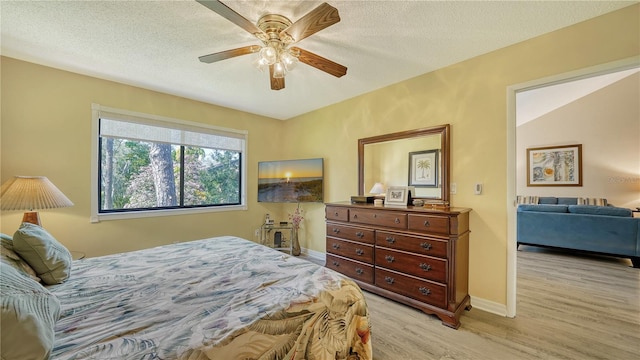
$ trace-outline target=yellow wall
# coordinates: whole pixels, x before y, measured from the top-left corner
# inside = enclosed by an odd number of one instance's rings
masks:
[[[83,251],[92,256],[211,236],[231,234],[255,240],[253,232],[268,211],[279,221],[296,205],[267,205],[256,202],[257,162],[261,160],[321,157],[325,159],[325,201],[343,201],[357,193],[357,138],[448,123],[451,127],[451,181],[457,182],[458,194],[451,197],[452,205],[473,208],[471,219],[470,291],[472,296],[502,304],[506,304],[507,191],[507,150],[506,86],[639,55],[640,34],[639,5],[634,5],[613,13],[396,84],[283,122],[111,82],[47,68],[2,57],[1,181],[5,181],[14,175],[45,175],[76,203],[75,207],[41,212],[43,225],[69,248]],[[89,223],[91,103],[234,128],[249,130],[248,189],[248,211]],[[324,204],[303,204],[305,218],[301,236],[301,246],[324,252]],[[21,213],[7,212],[0,217],[1,232],[12,233],[19,224]],[[472,190],[474,182],[484,182],[483,194],[475,197]]]
[[[506,95],[508,86],[630,57],[640,55],[639,5],[634,5],[618,11],[481,56],[292,119],[285,129],[291,140],[288,151],[312,152],[314,148],[324,153],[327,178],[326,201],[343,201],[357,193],[357,139],[387,133],[432,126],[447,123],[451,124],[451,181],[457,183],[457,195],[451,195],[452,206],[471,208],[470,289],[471,296],[506,305],[507,251],[507,177],[515,175],[507,173],[507,106]],[[324,250],[324,238],[317,236],[306,245],[312,249],[320,251]],[[317,220],[307,232],[319,234],[325,231],[321,222]],[[473,194],[473,185],[476,181],[484,183],[483,193],[479,196]]]
[[[70,249],[85,252],[89,257],[220,235],[234,235],[255,240],[254,231],[264,219],[264,213],[279,214],[280,206],[276,204],[257,204],[257,161],[282,158],[281,148],[275,145],[285,122],[249,114],[182,98],[41,66],[4,57],[2,61],[1,178],[3,183],[14,175],[42,175],[47,177],[74,202],[75,207],[40,211],[42,225]],[[248,130],[248,211],[237,211],[111,221],[90,224],[91,103],[128,110],[237,129]],[[13,235],[21,220],[22,212],[2,212],[0,231]]]

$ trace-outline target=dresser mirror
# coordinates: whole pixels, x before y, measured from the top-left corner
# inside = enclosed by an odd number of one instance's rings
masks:
[[[415,191],[411,197],[429,200],[449,201],[449,170],[450,166],[449,149],[449,124],[438,126],[375,136],[358,140],[358,167],[359,195],[369,194],[375,183],[382,183],[385,188],[392,186],[415,186]],[[420,166],[420,171],[427,170],[432,178],[428,185],[418,185],[410,183],[410,153],[412,158],[416,156],[431,156],[428,167]],[[435,166],[431,166],[433,160]],[[414,167],[414,172],[418,170]]]

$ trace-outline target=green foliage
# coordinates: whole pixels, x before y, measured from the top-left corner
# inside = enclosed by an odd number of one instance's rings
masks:
[[[240,203],[240,153],[228,151],[173,145],[171,155],[176,188],[178,192],[182,191],[180,187],[181,167],[181,152],[184,148],[184,206],[197,206],[223,204],[235,204]],[[114,139],[113,154],[113,167],[110,174],[105,160],[107,149],[103,144],[101,164],[101,191],[104,191],[105,179],[110,175],[112,182],[112,196],[113,208],[105,209],[104,194],[101,206],[103,210],[157,207],[156,200],[156,191],[154,183],[154,169],[151,164],[149,155],[151,144],[147,142],[134,141],[122,139]]]

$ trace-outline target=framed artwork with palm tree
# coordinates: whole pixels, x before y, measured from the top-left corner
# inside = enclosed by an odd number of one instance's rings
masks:
[[[434,149],[432,150],[418,151],[409,153],[409,186],[424,187],[438,187],[438,167],[439,149]]]

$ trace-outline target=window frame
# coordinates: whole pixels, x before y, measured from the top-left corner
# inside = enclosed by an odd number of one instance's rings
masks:
[[[248,131],[226,128],[172,118],[109,107],[93,103],[92,108],[92,138],[91,161],[91,209],[90,222],[95,223],[102,221],[111,220],[141,218],[181,215],[203,213],[247,210],[247,153]],[[99,213],[100,187],[99,169],[100,139],[100,112],[107,112],[114,116],[121,115],[124,119],[132,117],[171,124],[178,124],[197,129],[210,130],[236,134],[241,138],[242,142],[240,153],[241,160],[240,165],[240,203],[231,205],[219,205],[163,209],[135,210],[130,211],[120,210],[113,212]]]

